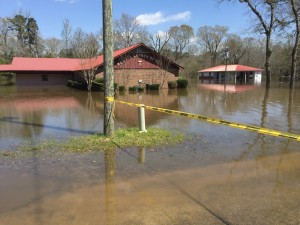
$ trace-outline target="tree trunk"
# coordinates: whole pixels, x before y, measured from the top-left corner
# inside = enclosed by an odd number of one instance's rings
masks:
[[[266,53],[265,64],[266,80],[266,88],[269,88],[271,83],[271,78],[270,63],[270,59],[272,52],[270,44],[271,38],[271,34],[266,34],[267,38],[266,36]]]
[[[104,136],[111,136],[114,131],[114,127],[113,108],[114,102],[111,100],[114,96],[114,81],[113,58],[113,40],[114,40],[113,36],[112,15],[112,0],[102,0],[103,14],[103,35],[104,57],[104,100]]]
[[[88,82],[90,83],[87,83],[87,86],[88,92],[91,92],[92,82]]]
[[[297,69],[297,60],[299,43],[300,35],[299,15],[294,1],[292,0],[290,2],[295,19],[296,32],[295,33],[295,41],[292,52],[292,60],[291,71],[289,87],[292,88],[294,87],[295,75],[296,77]]]
[[[293,48],[292,55],[291,71],[290,80],[289,87],[292,88],[294,87],[294,83],[296,74],[297,69],[296,71],[297,65],[297,56],[298,48],[296,44]]]

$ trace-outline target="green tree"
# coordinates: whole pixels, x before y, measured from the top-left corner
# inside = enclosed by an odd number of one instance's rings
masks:
[[[37,51],[36,53],[37,45],[37,41],[39,37],[38,31],[39,29],[36,20],[28,15],[24,15],[21,13],[14,15],[13,17],[8,19],[10,23],[10,28],[16,35],[18,42],[18,54],[22,56],[37,56]]]

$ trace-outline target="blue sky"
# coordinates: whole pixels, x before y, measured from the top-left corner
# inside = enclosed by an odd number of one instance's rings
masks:
[[[222,4],[218,8],[214,0],[113,0],[113,15],[114,19],[120,18],[121,14],[125,13],[133,17],[136,17],[141,24],[145,25],[150,32],[167,31],[169,27],[183,24],[187,24],[193,27],[195,31],[201,26],[207,25],[211,26],[218,25],[228,26],[231,33],[242,35],[249,23],[246,6],[239,3],[232,3]],[[30,12],[30,15],[35,18],[39,26],[41,35],[45,38],[54,37],[60,38],[62,27],[62,23],[63,19],[69,19],[74,31],[78,26],[87,32],[98,32],[102,27],[102,0],[0,0],[0,17],[12,16],[22,10],[23,13]]]

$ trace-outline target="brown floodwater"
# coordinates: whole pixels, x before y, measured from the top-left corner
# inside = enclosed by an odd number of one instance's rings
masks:
[[[300,142],[256,133],[208,123],[183,117],[146,110],[146,127],[159,127],[184,132],[188,137],[186,141],[175,146],[151,149],[128,148],[102,153],[94,153],[67,155],[38,156],[33,152],[32,157],[18,158],[0,157],[0,225],[22,224],[91,224],[126,225],[221,224],[300,224]],[[103,93],[88,93],[57,86],[52,87],[0,87],[0,152],[14,151],[17,146],[24,143],[35,144],[45,140],[53,139],[62,141],[71,136],[101,133],[103,129]],[[259,86],[246,85],[242,86],[200,84],[187,90],[163,90],[159,92],[153,92],[119,95],[118,99],[126,101],[198,114],[292,133],[300,135],[300,89],[289,90],[285,87],[273,87],[268,90]],[[137,108],[117,103],[115,107],[115,127],[120,128],[137,126]]]

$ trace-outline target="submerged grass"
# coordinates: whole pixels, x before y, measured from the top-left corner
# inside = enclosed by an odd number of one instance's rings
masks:
[[[50,141],[46,141],[40,144],[32,146],[33,145],[25,145],[21,146],[13,153],[10,151],[3,152],[2,156],[9,157],[16,157],[16,155],[25,154],[37,156],[46,153],[48,154],[60,152],[76,153],[93,152],[103,151],[110,150],[118,148],[137,147],[146,148],[161,147],[169,145],[176,144],[184,140],[184,135],[181,133],[177,133],[169,131],[164,129],[156,128],[149,128],[147,133],[141,133],[135,128],[131,128],[129,129],[122,129],[116,130],[113,136],[109,138],[103,135],[99,134],[80,136],[72,137],[65,141],[60,141],[62,142],[52,140]]]

